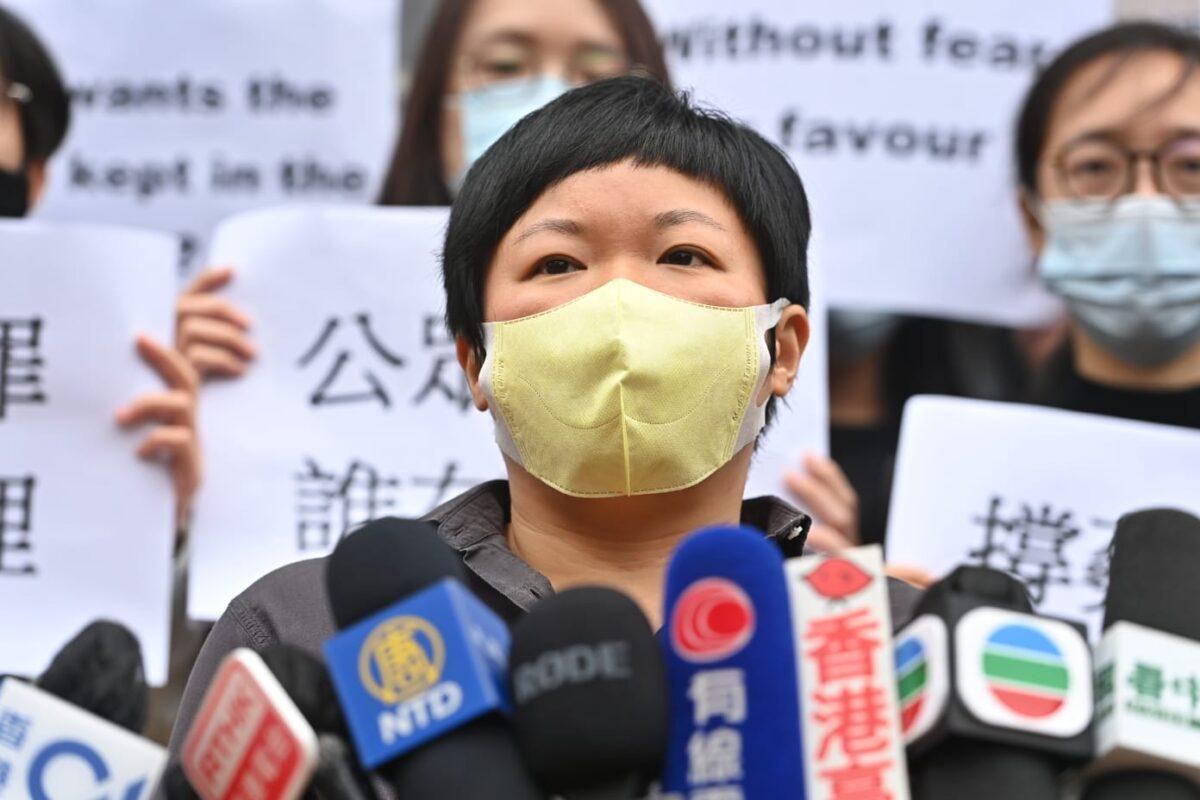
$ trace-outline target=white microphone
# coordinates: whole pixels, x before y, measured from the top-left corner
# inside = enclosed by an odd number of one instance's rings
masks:
[[[167,759],[166,751],[161,747],[121,727],[15,678],[0,679],[0,797],[27,797],[31,800],[58,800],[62,798],[115,797],[125,800],[145,800],[156,786]]]

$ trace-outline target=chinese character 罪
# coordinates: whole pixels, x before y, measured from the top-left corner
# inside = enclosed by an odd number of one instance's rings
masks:
[[[968,557],[976,560],[983,566],[1006,571],[1025,582],[1034,605],[1042,603],[1048,584],[1069,584],[1068,565],[1063,552],[1064,544],[1080,535],[1080,530],[1071,511],[1055,513],[1048,504],[1035,511],[1029,504],[1021,504],[1021,512],[1005,519],[999,515],[1001,497],[992,496],[987,516],[973,520],[984,527],[984,540],[981,548],[968,552]]]
[[[732,724],[739,724],[746,720],[746,691],[743,669],[721,669],[698,672],[694,675],[688,690],[688,695],[694,705],[694,721],[697,726],[704,726],[709,720],[719,717]]]
[[[0,319],[0,420],[4,420],[9,404],[40,404],[46,402],[46,396],[42,388],[39,370],[45,363],[38,351],[43,324],[40,318],[27,319]]]
[[[352,358],[351,350],[344,348],[338,352],[324,377],[310,395],[309,402],[313,406],[378,400],[385,409],[390,407],[391,399],[378,377],[369,369],[362,370],[362,381],[354,389],[346,388],[338,389],[345,368]],[[386,348],[372,330],[370,316],[365,313],[359,313],[353,318],[370,349],[386,364],[393,368],[404,367],[404,359]],[[329,317],[316,340],[299,359],[298,366],[302,368],[307,367],[333,337],[343,321],[337,317]]]
[[[32,562],[26,562],[20,565],[11,565],[10,553],[30,553],[32,549],[30,538],[32,527],[32,509],[36,482],[34,476],[12,477],[0,477],[0,574],[11,574],[32,575],[37,571]]]
[[[381,477],[376,468],[358,460],[353,461],[342,476],[323,471],[313,459],[307,457],[305,470],[295,475],[297,482],[297,536],[300,550],[328,548],[337,539],[356,526],[375,519],[381,512],[396,505],[395,495],[400,483],[396,477]]]

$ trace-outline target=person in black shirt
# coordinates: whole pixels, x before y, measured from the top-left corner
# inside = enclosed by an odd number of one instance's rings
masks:
[[[1071,320],[1069,344],[1035,381],[1034,400],[1059,408],[1200,429],[1200,38],[1183,30],[1150,23],[1124,23],[1084,38],[1063,51],[1031,87],[1018,119],[1016,141],[1022,208],[1044,283],[1063,299]]]

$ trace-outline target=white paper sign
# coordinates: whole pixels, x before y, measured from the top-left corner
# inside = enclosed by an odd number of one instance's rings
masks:
[[[200,252],[210,229],[222,218],[238,210],[287,201],[373,201],[396,132],[397,6],[396,0],[182,0],[174,3],[133,0],[13,0],[5,5],[26,19],[51,50],[73,95],[70,136],[51,164],[51,184],[38,213],[50,219],[118,222],[184,233],[187,252]]]
[[[474,409],[450,339],[443,326],[444,295],[439,262],[447,209],[368,209],[293,207],[242,214],[217,229],[211,260],[239,265],[228,296],[254,319],[252,334],[260,354],[244,379],[205,385],[200,424],[205,445],[206,475],[193,520],[189,615],[214,619],[237,593],[270,570],[295,560],[325,555],[346,528],[385,514],[418,516],[482,481],[506,476],[489,415]],[[778,419],[756,460],[746,494],[777,492],[784,465],[793,466],[804,449],[823,451],[826,420],[823,315],[814,314],[813,340],[788,408],[780,405]]]
[[[146,800],[154,788],[168,758],[164,748],[58,698],[17,680],[4,680],[0,685],[0,800],[101,797],[125,800]]]
[[[999,3],[988,0],[849,0],[833,3],[750,0],[732,5],[724,0],[648,0],[647,5],[663,39],[675,84],[754,126],[793,158],[809,192],[815,226],[824,234],[818,256],[826,268],[830,306],[876,308],[1016,325],[1045,321],[1057,308],[1034,281],[1029,248],[1019,224],[1011,146],[1015,113],[1036,68],[1068,41],[1109,21],[1111,0],[1075,0],[1047,3]]]
[[[215,618],[238,592],[267,572],[290,561],[327,554],[346,528],[382,515],[417,516],[485,480],[504,476],[502,459],[494,441],[491,417],[475,409],[443,322],[444,300],[439,261],[447,209],[368,209],[296,207],[247,213],[229,220],[215,232],[213,262],[237,264],[238,273],[227,296],[254,319],[252,334],[260,354],[245,378],[206,386],[200,412],[207,468],[194,519],[188,614],[200,618]]]
[[[150,682],[160,684],[166,680],[174,498],[166,469],[137,459],[135,449],[148,430],[122,431],[115,422],[115,411],[141,393],[164,391],[162,381],[138,358],[134,342],[138,332],[169,342],[176,285],[175,241],[162,234],[119,229],[11,221],[0,223],[0,607],[9,610],[0,615],[0,672],[37,675],[65,642],[95,618],[109,618],[129,626],[141,641]]]
[[[1165,506],[1200,512],[1200,432],[1184,429],[1022,405],[926,396],[910,400],[904,412],[887,535],[887,554],[889,562],[917,565],[943,575],[962,563],[980,564],[1010,572],[1024,580],[1039,612],[1087,622],[1093,639],[1098,635],[1108,574],[1108,549],[1118,517],[1134,510]]]

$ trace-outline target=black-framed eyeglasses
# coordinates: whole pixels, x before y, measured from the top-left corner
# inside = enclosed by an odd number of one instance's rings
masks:
[[[1113,201],[1136,190],[1137,166],[1142,160],[1150,162],[1154,182],[1158,191],[1180,202],[1194,204],[1200,201],[1200,133],[1189,133],[1172,138],[1153,150],[1134,150],[1107,138],[1084,138],[1069,143],[1062,148],[1053,163],[1057,177],[1067,194],[1075,199]]]

